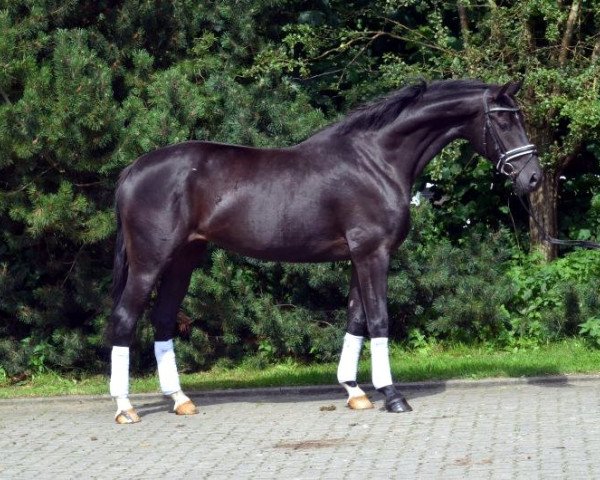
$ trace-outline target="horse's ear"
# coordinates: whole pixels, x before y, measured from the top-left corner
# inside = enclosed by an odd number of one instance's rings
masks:
[[[502,86],[494,98],[498,99],[504,95],[507,95],[511,97],[515,95],[520,89],[523,83],[522,79],[515,82],[514,81],[508,82]]]

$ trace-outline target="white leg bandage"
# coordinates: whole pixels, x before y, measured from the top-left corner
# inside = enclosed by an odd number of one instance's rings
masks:
[[[389,360],[388,339],[387,337],[380,337],[371,339],[372,372],[372,380],[374,388],[377,389],[393,384],[392,380]]]
[[[182,390],[180,390],[170,395],[171,397],[174,401],[174,410],[175,410],[181,405],[191,400],[184,394]]]
[[[128,411],[132,409],[133,409],[133,407],[128,397],[118,397],[116,398],[117,408],[117,415],[124,411]]]
[[[173,339],[166,341],[159,341],[155,342],[155,355],[157,363],[160,385],[162,392],[166,395],[171,395],[181,390],[180,386],[179,377],[177,370],[173,345]]]
[[[351,386],[345,383],[341,383],[343,387],[344,387],[348,394],[349,400],[352,398],[357,397],[361,397],[366,395],[364,391],[357,385],[355,386]]]
[[[359,357],[364,338],[361,336],[355,336],[349,333],[345,333],[343,346],[337,373],[338,382],[343,383],[345,382],[356,381],[357,375]]]
[[[125,347],[113,346],[111,354],[111,368],[110,389],[110,393],[112,397],[127,399],[129,391],[129,347]]]

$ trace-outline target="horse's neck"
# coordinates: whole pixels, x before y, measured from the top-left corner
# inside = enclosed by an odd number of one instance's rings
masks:
[[[412,182],[420,174],[428,163],[447,145],[456,139],[468,137],[468,131],[465,127],[469,117],[464,106],[459,102],[452,102],[452,104],[441,104],[437,106],[429,106],[425,108],[412,110],[408,115],[400,117],[397,121],[381,132],[378,140],[387,161],[395,166],[404,175],[409,176]]]

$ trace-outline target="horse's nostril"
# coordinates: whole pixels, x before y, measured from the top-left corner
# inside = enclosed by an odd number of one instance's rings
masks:
[[[531,175],[530,182],[529,182],[531,187],[535,187],[538,185],[539,181],[538,175],[534,173],[534,174]]]

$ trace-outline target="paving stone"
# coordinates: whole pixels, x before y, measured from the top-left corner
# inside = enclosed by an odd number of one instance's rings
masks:
[[[267,393],[262,391],[247,395],[192,394],[202,413],[188,418],[175,416],[162,396],[132,396],[143,420],[139,425],[121,426],[113,424],[114,404],[107,398],[0,400],[0,480],[75,478],[112,479],[116,478],[303,479],[385,479],[389,478],[444,479],[497,479],[600,478],[600,377],[563,377],[560,382],[532,381],[451,382],[408,386],[403,390],[415,410],[407,414],[389,414],[381,410],[383,400],[375,394],[376,409],[359,412],[347,410],[342,390]],[[323,406],[336,406],[335,410],[320,411]]]

